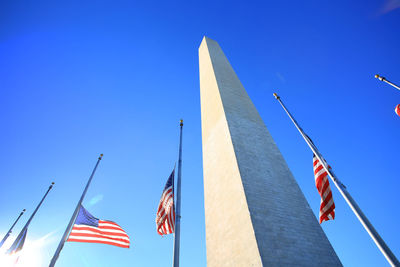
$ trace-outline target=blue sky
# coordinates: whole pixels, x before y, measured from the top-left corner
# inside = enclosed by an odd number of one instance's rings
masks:
[[[316,215],[319,208],[319,196],[314,184],[312,168],[312,154],[272,95],[276,91],[315,143],[394,253],[400,258],[400,248],[397,205],[400,167],[397,160],[399,148],[398,135],[400,120],[394,113],[395,105],[400,104],[400,92],[374,78],[374,74],[378,73],[400,84],[399,47],[400,4],[398,0],[340,1],[253,1],[151,2],[135,3],[131,1],[1,1],[0,6],[0,153],[0,234],[4,234],[24,207],[27,211],[15,228],[14,235],[19,232],[51,182],[56,182],[53,189],[29,227],[28,238],[31,254],[37,255],[34,262],[31,258],[31,266],[46,266],[55,250],[99,154],[105,153],[83,205],[97,218],[115,220],[129,233],[132,243],[130,250],[99,244],[66,243],[56,266],[171,266],[173,236],[159,237],[155,229],[155,213],[162,190],[177,158],[180,117],[185,120],[183,145],[181,266],[206,266],[202,168],[200,104],[197,50],[204,35],[218,41],[264,120]],[[336,220],[321,225],[344,266],[386,266],[385,260],[334,187],[333,194],[336,205]]]

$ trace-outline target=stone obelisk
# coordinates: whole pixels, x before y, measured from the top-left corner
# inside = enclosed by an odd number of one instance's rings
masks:
[[[242,266],[341,266],[341,263],[313,213],[280,152],[257,111],[217,42],[208,38],[204,37],[199,49],[203,160],[207,259],[207,267]]]

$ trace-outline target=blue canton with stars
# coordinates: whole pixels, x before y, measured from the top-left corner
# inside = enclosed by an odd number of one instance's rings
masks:
[[[96,227],[98,227],[99,219],[96,218],[92,215],[82,206],[81,206],[77,217],[75,221],[75,224],[82,225],[86,225]]]

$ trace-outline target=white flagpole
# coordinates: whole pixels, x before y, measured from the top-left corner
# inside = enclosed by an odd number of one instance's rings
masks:
[[[380,80],[381,81],[385,82],[390,85],[399,90],[400,90],[400,87],[397,85],[389,81],[384,77],[381,76],[377,74],[376,73],[375,78],[376,78]]]
[[[386,244],[361,210],[357,204],[348,192],[346,188],[339,180],[333,172],[327,165],[321,154],[316,147],[311,141],[285,106],[278,95],[274,93],[275,98],[277,99],[300,133],[310,148],[324,168],[335,185],[348,204],[368,233],[380,250],[387,260],[391,266],[400,266],[399,262],[388,246]]]
[[[28,220],[25,225],[22,229],[12,245],[8,250],[7,252],[8,254],[12,252],[18,245],[19,241],[20,241],[22,236],[37,212],[40,207],[50,191],[53,188],[54,182],[52,182],[45,194],[42,198],[41,200]]]
[[[100,155],[88,181],[79,201],[73,214],[67,227],[61,240],[53,257],[50,263],[49,267],[54,267],[57,260],[66,240],[67,240],[69,234],[77,216],[81,206],[81,204],[84,198],[89,186],[98,166],[100,161],[102,158],[103,154],[100,154]]]
[[[13,224],[9,230],[0,243],[0,249],[2,246],[5,242],[12,232],[12,230],[15,225],[26,210],[24,208],[23,211],[20,213],[18,217]]]
[[[177,185],[176,206],[175,228],[174,241],[174,250],[173,267],[179,267],[179,263],[180,241],[180,230],[181,208],[181,179],[182,157],[182,140],[183,124],[183,120],[180,120],[180,133],[179,154],[178,166]]]

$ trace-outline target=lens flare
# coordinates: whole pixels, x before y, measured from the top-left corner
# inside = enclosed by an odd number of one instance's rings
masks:
[[[11,255],[5,254],[5,253],[12,243],[15,240],[16,236],[10,236],[6,243],[3,246],[0,251],[0,266],[5,267],[39,267],[43,266],[44,262],[43,261],[43,257],[44,247],[49,244],[49,237],[54,233],[50,233],[37,240],[34,240],[27,238],[24,245],[22,250],[18,252]]]

